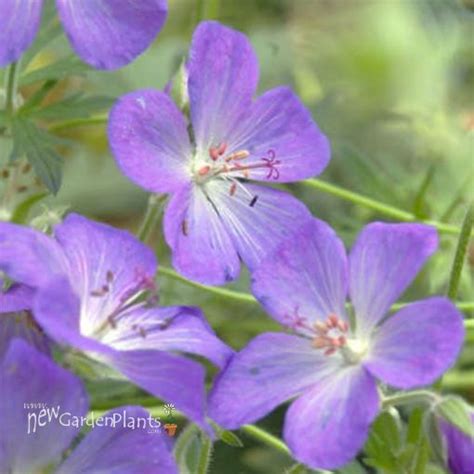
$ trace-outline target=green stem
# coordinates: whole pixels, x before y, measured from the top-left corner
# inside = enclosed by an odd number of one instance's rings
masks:
[[[413,214],[397,208],[393,206],[381,203],[375,200],[365,196],[317,179],[309,179],[301,182],[315,189],[368,208],[387,216],[402,221],[411,222],[416,221],[431,225],[436,228],[439,232],[449,234],[459,234],[460,230],[458,227],[432,220],[425,221],[421,221]]]
[[[291,453],[285,443],[276,437],[270,434],[264,430],[254,425],[245,425],[239,428],[249,436],[271,447],[276,449],[285,454]]]
[[[452,300],[457,296],[459,284],[469,242],[471,233],[474,223],[474,202],[469,205],[469,206],[464,219],[458,241],[454,259],[453,262],[448,287],[447,296]]]
[[[430,405],[437,400],[437,395],[433,392],[425,390],[418,390],[410,392],[403,393],[399,393],[382,399],[382,407],[385,408],[392,406],[408,405],[417,404]]]
[[[102,125],[107,123],[108,119],[108,114],[99,115],[87,118],[81,118],[68,120],[56,123],[49,126],[48,129],[51,132],[56,132],[78,127],[85,126]]]
[[[163,209],[164,200],[167,196],[152,194],[149,197],[148,202],[143,221],[137,235],[142,242],[146,243],[150,235],[154,229]]]
[[[237,301],[249,303],[257,303],[257,300],[251,295],[247,293],[228,289],[221,287],[216,287],[204,285],[187,279],[178,273],[171,269],[164,266],[159,266],[158,270],[158,274],[164,275],[171,278],[181,282],[189,286],[193,287],[221,296],[225,298],[233,299]]]
[[[6,95],[5,104],[5,108],[6,114],[10,116],[14,113],[15,105],[15,101],[17,93],[18,79],[19,69],[19,62],[15,62],[10,64],[7,70],[5,78],[5,87]]]
[[[196,5],[196,24],[197,24],[206,19],[217,19],[219,11],[219,4],[220,0],[197,0]]]
[[[198,474],[207,474],[209,469],[210,464],[212,455],[213,445],[212,441],[206,436],[203,439],[196,472]]]
[[[255,297],[248,293],[240,291],[232,290],[226,288],[209,286],[189,280],[170,268],[161,265],[158,270],[158,274],[171,278],[192,287],[227,298],[242,302],[257,304],[258,302]],[[455,302],[456,306],[462,311],[474,310],[474,302]],[[394,304],[391,308],[391,310],[398,310],[410,304],[410,302],[402,302]]]

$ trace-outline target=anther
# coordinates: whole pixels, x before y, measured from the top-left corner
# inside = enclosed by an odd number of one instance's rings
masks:
[[[206,165],[202,167],[198,170],[198,175],[200,176],[204,176],[208,174],[210,172],[211,168],[209,165]]]
[[[114,279],[114,275],[112,271],[108,270],[106,273],[106,279],[107,283],[111,284],[112,283]]]
[[[257,202],[258,198],[258,195],[255,195],[252,199],[249,204],[250,207],[254,207]]]
[[[188,236],[188,224],[186,219],[184,219],[181,224],[181,229],[184,236]]]
[[[234,181],[231,185],[230,190],[230,195],[233,196],[235,195],[237,189],[237,185]]]

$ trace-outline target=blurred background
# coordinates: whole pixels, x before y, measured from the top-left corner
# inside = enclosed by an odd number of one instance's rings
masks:
[[[193,30],[199,18],[214,18],[246,33],[257,51],[261,67],[260,92],[281,84],[292,85],[332,143],[332,159],[321,179],[415,214],[421,219],[434,219],[460,226],[469,201],[473,199],[474,155],[473,141],[474,121],[474,3],[468,0],[212,0],[206,3],[195,0],[170,0],[168,21],[152,47],[130,65],[117,72],[100,72],[91,70],[63,81],[50,98],[55,100],[67,91],[75,90],[113,99],[131,90],[142,88],[163,88],[176,72],[187,50]],[[104,124],[57,127],[54,133],[67,140],[63,151],[65,162],[63,185],[57,197],[44,201],[49,208],[60,212],[62,206],[134,231],[140,226],[147,200],[146,194],[119,174],[108,148]],[[278,328],[256,305],[225,300],[162,275],[160,282],[162,302],[200,305],[220,336],[235,348],[241,347],[259,332]],[[350,246],[362,226],[369,221],[387,218],[372,211],[300,184],[286,186],[307,204],[316,216],[329,222]],[[239,449],[217,443],[211,473],[280,474],[292,463],[286,456],[242,436],[245,446]],[[442,235],[440,250],[404,297],[406,301],[445,291],[456,243],[456,236]],[[443,389],[460,393],[474,403],[474,340],[472,336],[457,367],[445,377]],[[33,70],[71,51],[63,36],[51,43],[29,66]],[[465,302],[474,300],[474,245],[471,241],[468,265],[464,270],[458,299]],[[261,425],[280,437],[284,407],[262,421]],[[158,227],[152,240],[162,264],[169,265],[169,254]],[[248,276],[244,273],[241,280],[230,286],[243,291],[248,291]],[[350,472],[371,472],[360,465]],[[1,159],[5,159],[6,144],[1,142]],[[20,90],[26,96],[33,92],[26,86]],[[42,213],[45,204],[38,206],[36,213]]]

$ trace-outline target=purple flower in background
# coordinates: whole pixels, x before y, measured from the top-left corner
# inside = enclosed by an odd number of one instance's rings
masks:
[[[103,416],[102,426],[96,425],[61,463],[62,456],[82,428],[73,424],[73,417],[81,418],[87,414],[88,406],[87,397],[81,382],[77,377],[57,365],[45,355],[37,351],[22,340],[15,339],[10,342],[8,351],[0,362],[0,427],[0,472],[14,474],[41,472],[53,472],[57,474],[76,474],[96,472],[144,473],[170,474],[177,473],[177,468],[167,447],[163,432],[149,433],[142,420],[149,420],[149,413],[140,407],[127,406],[110,411]],[[118,423],[120,417],[124,420],[124,413],[129,424]],[[134,428],[130,422],[131,418],[135,423]],[[117,423],[113,424],[114,416]],[[51,464],[55,469],[51,471]]]
[[[167,13],[167,0],[157,0],[138,1],[134,0],[56,0],[59,15],[72,47],[82,60],[99,69],[113,69],[126,65],[148,48],[164,24]],[[40,23],[43,0],[2,0],[0,16],[0,66],[4,66],[19,59],[22,53],[31,45],[38,30]]]
[[[315,219],[303,226],[294,238],[281,244],[274,255],[265,260],[253,275],[253,292],[272,317],[294,332],[294,334],[270,333],[260,335],[232,359],[217,381],[209,400],[209,415],[223,426],[232,429],[257,420],[285,401],[297,397],[286,413],[284,437],[296,459],[315,468],[337,468],[352,459],[363,446],[371,423],[380,409],[376,378],[393,387],[406,389],[431,383],[453,364],[461,347],[464,334],[462,316],[447,298],[435,297],[410,304],[386,320],[390,307],[408,286],[437,245],[436,230],[424,225],[374,223],[367,226],[359,236],[348,259],[342,243],[328,225]],[[354,310],[354,325],[344,305],[349,294]]]
[[[34,290],[24,285],[13,284],[7,291],[2,290],[3,282],[0,276],[0,360],[7,350],[11,339],[16,338],[23,339],[39,350],[45,353],[49,353],[50,347],[50,342],[36,322],[32,315],[31,310],[33,302]]]
[[[217,338],[199,310],[191,307],[156,307],[153,286],[157,265],[153,252],[127,232],[71,214],[56,229],[52,238],[32,229],[7,223],[0,223],[0,267],[11,279],[37,289],[33,306],[34,315],[41,328],[57,343],[69,345],[114,368],[136,384],[160,398],[170,402],[194,421],[204,424],[205,398],[205,370],[200,364],[175,353],[176,351],[200,355],[222,367],[231,353],[230,349]]]
[[[243,34],[213,22],[202,22],[195,31],[187,64],[190,122],[166,94],[157,90],[140,90],[126,95],[112,108],[109,124],[109,138],[112,151],[123,173],[140,186],[151,192],[172,194],[164,218],[165,239],[173,252],[173,265],[186,277],[208,284],[222,284],[238,277],[241,260],[252,268],[283,239],[293,233],[294,223],[309,218],[309,212],[303,204],[287,193],[247,182],[251,179],[266,182],[291,182],[313,176],[321,172],[328,163],[330,154],[328,142],[297,97],[288,87],[276,87],[253,100],[258,80],[258,65],[256,56],[248,40]]]
[[[465,434],[449,423],[444,420],[440,420],[440,426],[443,437],[445,441],[448,465],[452,473],[453,474],[470,474],[474,473],[474,437],[470,437]],[[474,427],[474,411],[471,415],[471,419]]]

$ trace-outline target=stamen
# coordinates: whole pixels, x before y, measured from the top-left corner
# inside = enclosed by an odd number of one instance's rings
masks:
[[[184,236],[188,236],[188,223],[186,219],[184,219],[181,224],[181,229]]]
[[[250,153],[246,150],[242,150],[235,152],[225,158],[225,161],[228,162],[235,160],[242,160],[250,156]]]
[[[252,199],[249,204],[250,207],[254,207],[258,199],[258,195],[255,195]]]
[[[235,195],[237,188],[237,184],[238,183],[234,182],[231,184],[230,191],[230,195],[233,196]]]

